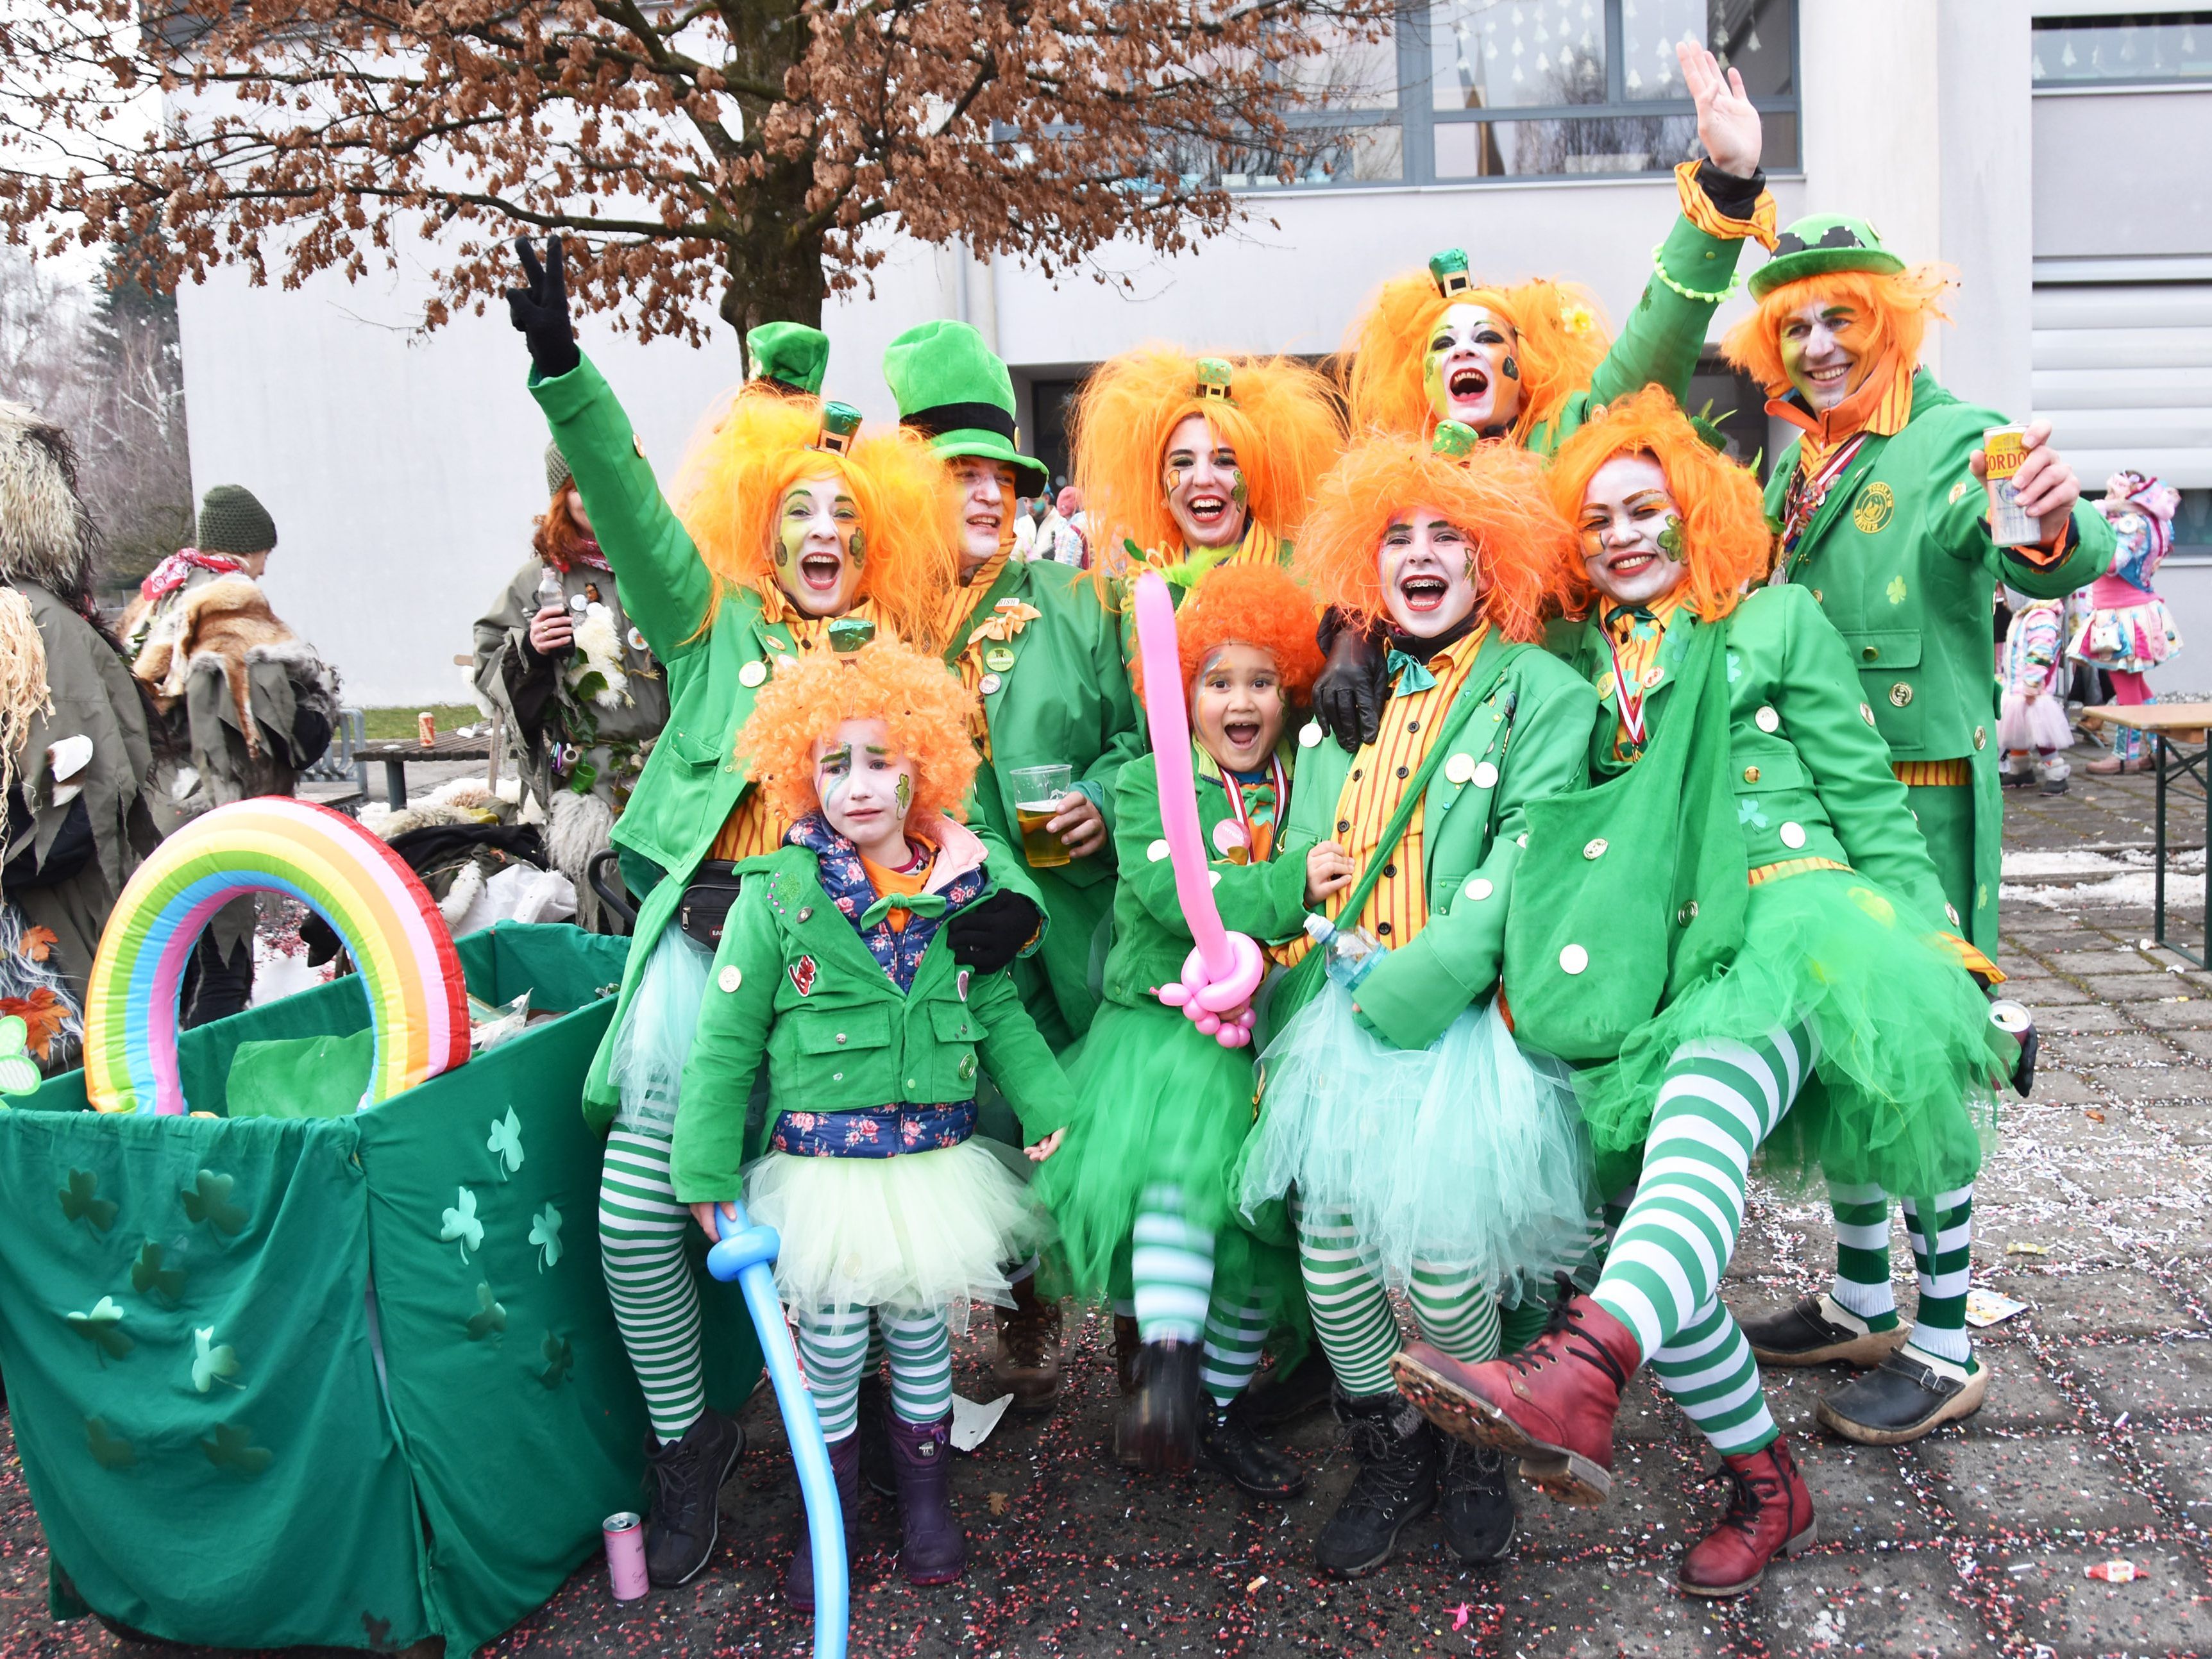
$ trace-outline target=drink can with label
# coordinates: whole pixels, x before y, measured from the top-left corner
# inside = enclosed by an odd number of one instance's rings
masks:
[[[428,748],[434,746],[437,734],[434,714],[429,711],[422,711],[418,715],[418,737],[421,747]]]
[[[2014,479],[2026,460],[2025,427],[2009,424],[1984,430],[1985,476],[1989,505],[1988,518],[1994,543],[2004,546],[2031,545],[2041,541],[2039,522],[2019,508]]]
[[[612,1593],[617,1601],[636,1600],[645,1595],[649,1589],[641,1517],[635,1512],[619,1512],[607,1517],[603,1523],[603,1534],[609,1565]]]

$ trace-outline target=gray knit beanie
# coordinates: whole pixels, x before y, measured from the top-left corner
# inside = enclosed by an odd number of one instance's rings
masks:
[[[560,492],[572,482],[572,473],[556,442],[548,442],[544,453],[544,462],[548,497]]]
[[[204,497],[198,520],[197,542],[200,550],[238,556],[257,554],[275,549],[278,535],[270,516],[256,497],[241,485],[226,484],[212,487]]]

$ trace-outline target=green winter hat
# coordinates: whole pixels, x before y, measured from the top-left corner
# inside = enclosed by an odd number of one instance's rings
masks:
[[[1825,214],[1802,217],[1781,232],[1770,260],[1749,276],[1747,285],[1753,298],[1762,300],[1775,288],[1804,277],[1841,271],[1891,274],[1905,270],[1905,261],[1887,249],[1869,221],[1851,216]]]
[[[745,347],[754,378],[766,378],[807,395],[819,395],[829,356],[829,340],[820,330],[797,323],[772,322],[752,329],[745,335]]]
[[[549,442],[544,453],[544,465],[548,498],[561,491],[572,482],[573,474],[556,442]]]
[[[933,451],[943,458],[975,457],[1012,465],[1023,482],[1024,494],[1034,495],[1049,485],[1049,471],[1041,462],[1020,453],[1012,386],[1006,366],[970,325],[942,319],[920,325],[897,337],[886,349],[883,372],[901,411],[901,424],[929,439]]]
[[[198,518],[197,544],[200,550],[238,556],[271,551],[277,544],[277,533],[270,516],[256,497],[242,486],[226,484],[212,487],[204,497]]]

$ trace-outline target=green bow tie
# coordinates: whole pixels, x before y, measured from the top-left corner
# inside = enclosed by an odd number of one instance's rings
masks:
[[[1659,620],[1654,612],[1644,605],[1623,604],[1607,607],[1603,615],[1603,624],[1608,633],[1613,631],[1616,623],[1626,617],[1638,624],[1634,631],[1638,637],[1649,637],[1650,634],[1658,631]]]
[[[1404,651],[1394,647],[1389,652],[1388,670],[1395,683],[1394,695],[1412,695],[1432,688],[1437,683],[1434,676],[1425,664]]]
[[[884,923],[892,910],[905,910],[915,915],[933,920],[941,918],[949,905],[944,894],[922,892],[910,895],[887,895],[876,900],[861,916],[860,926],[865,931]]]

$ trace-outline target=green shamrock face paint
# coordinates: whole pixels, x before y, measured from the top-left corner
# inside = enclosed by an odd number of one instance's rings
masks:
[[[852,563],[856,569],[864,566],[866,555],[866,538],[865,530],[856,523],[852,529],[848,547],[848,555]]]
[[[896,781],[894,793],[900,814],[903,817],[910,811],[913,791],[910,774],[902,772]]]
[[[1670,561],[1680,562],[1686,558],[1686,544],[1679,519],[1670,519],[1656,538],[1657,545]]]

